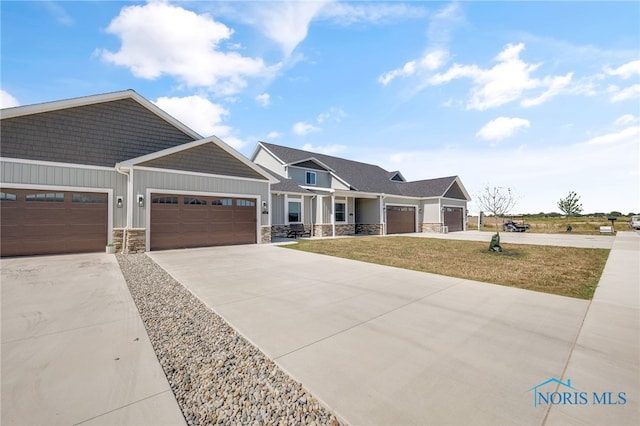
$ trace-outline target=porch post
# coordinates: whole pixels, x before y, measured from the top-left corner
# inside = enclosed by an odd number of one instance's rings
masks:
[[[336,236],[335,227],[335,196],[332,192],[331,199],[331,204],[330,208],[331,216],[332,232],[332,236],[335,237]]]

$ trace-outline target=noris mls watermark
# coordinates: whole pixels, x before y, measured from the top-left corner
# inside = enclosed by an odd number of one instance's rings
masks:
[[[572,384],[569,378],[565,383],[555,378],[551,378],[536,385],[527,391],[533,393],[533,404],[534,408],[542,405],[600,405],[604,406],[621,405],[625,405],[627,401],[627,396],[625,391],[583,391],[575,388]]]

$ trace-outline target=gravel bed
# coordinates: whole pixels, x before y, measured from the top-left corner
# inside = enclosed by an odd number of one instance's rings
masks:
[[[232,328],[226,322],[169,275],[145,254],[117,254],[117,259],[132,296],[136,304],[154,349],[188,425],[239,424],[262,425],[339,425],[336,417],[304,389],[301,384],[292,379],[271,360]]]

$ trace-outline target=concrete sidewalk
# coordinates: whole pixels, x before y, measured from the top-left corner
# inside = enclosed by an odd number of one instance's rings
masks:
[[[0,424],[5,425],[175,425],[186,424],[152,347],[114,255],[105,253],[4,259],[0,260],[2,308],[1,365],[2,405]]]
[[[586,393],[588,404],[580,405],[563,404],[551,405],[546,424],[552,425],[583,424],[640,425],[640,234],[636,232],[618,232],[602,276],[586,315],[574,348],[573,347],[562,382],[570,379],[575,388]],[[603,398],[603,394],[611,392],[610,397]],[[619,396],[623,391],[625,402]]]

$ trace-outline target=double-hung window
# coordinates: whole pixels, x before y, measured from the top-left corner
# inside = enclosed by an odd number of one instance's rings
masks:
[[[306,185],[316,185],[316,173],[314,172],[307,171],[305,174],[305,181]]]
[[[335,221],[338,222],[346,222],[346,203],[342,202],[336,202],[335,205],[334,209],[335,213]]]
[[[302,223],[302,216],[301,201],[288,201],[288,223]]]

